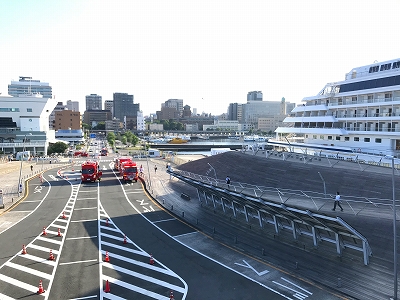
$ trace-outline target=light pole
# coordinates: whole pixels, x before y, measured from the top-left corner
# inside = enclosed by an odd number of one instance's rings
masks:
[[[326,188],[325,181],[322,176],[320,172],[318,172],[319,175],[323,183],[324,193],[324,198],[326,198]]]
[[[24,155],[25,149],[25,145],[27,133],[26,135],[25,133],[23,141],[23,145],[22,154],[20,156],[20,170],[19,174],[18,189],[18,197],[22,192],[22,181],[21,183],[22,175],[22,167]],[[31,135],[30,133],[29,135]]]

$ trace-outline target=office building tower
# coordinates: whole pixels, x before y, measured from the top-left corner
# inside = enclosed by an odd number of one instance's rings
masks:
[[[247,97],[247,101],[263,101],[263,93],[260,91],[250,91],[252,92],[248,92]]]
[[[18,81],[11,81],[11,83],[8,87],[8,93],[10,96],[17,97],[20,95],[39,94],[43,96],[43,98],[52,98],[52,87],[48,84],[50,83],[40,82],[40,80],[32,80],[32,77],[26,77],[20,76]]]
[[[77,101],[67,100],[66,106],[68,110],[79,112],[79,101]]]
[[[111,111],[112,115],[113,113],[113,100],[105,100],[104,105],[104,110],[108,110]]]
[[[91,94],[86,96],[86,110],[102,110],[102,96],[95,94]]]
[[[124,121],[124,117],[137,117],[137,112],[140,111],[139,106],[139,104],[134,104],[134,96],[126,93],[114,93],[113,96],[113,117]]]
[[[179,116],[182,116],[183,108],[183,100],[181,99],[170,99],[166,101],[165,102],[162,106],[172,108],[176,108],[179,114]]]

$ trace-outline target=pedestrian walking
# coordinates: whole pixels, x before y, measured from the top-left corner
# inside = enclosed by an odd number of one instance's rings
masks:
[[[142,176],[143,176],[143,166],[141,165],[139,169],[139,175]]]
[[[336,206],[338,206],[341,210],[342,212],[343,210],[343,209],[341,205],[341,199],[340,194],[338,191],[335,197],[334,206],[332,210],[334,211],[336,210]]]
[[[33,165],[30,166],[31,171],[33,171]]]
[[[157,171],[157,166],[155,164],[154,168],[156,174]]]
[[[226,183],[229,187],[231,181],[229,176],[227,176],[226,179]]]

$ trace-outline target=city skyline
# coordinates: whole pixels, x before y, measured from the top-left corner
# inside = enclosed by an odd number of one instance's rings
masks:
[[[263,91],[263,101],[280,101],[283,96],[290,103],[300,103],[302,98],[317,94],[327,82],[340,81],[354,67],[398,58],[397,47],[387,45],[396,42],[393,34],[398,22],[395,14],[400,4],[395,0],[364,1],[362,6],[356,1],[336,0],[334,5],[328,5],[321,1],[181,1],[173,0],[165,2],[149,1],[142,3],[131,1],[79,1],[57,2],[46,0],[39,2],[31,0],[23,1],[10,1],[0,0],[3,9],[0,13],[0,40],[2,47],[0,83],[0,93],[6,96],[8,84],[20,76],[29,76],[52,85],[55,99],[64,103],[68,100],[79,101],[81,108],[85,107],[85,96],[92,94],[101,95],[103,100],[111,100],[114,93],[126,93],[134,95],[134,102],[140,104],[140,108],[146,116],[160,109],[160,105],[169,99],[183,99],[184,103],[202,112],[218,115],[226,112],[230,103],[245,103],[248,91]]]

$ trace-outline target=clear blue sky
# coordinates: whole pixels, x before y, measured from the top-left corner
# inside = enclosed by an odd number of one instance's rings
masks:
[[[184,99],[184,104],[208,113],[219,114],[226,112],[228,104],[234,102],[245,103],[247,91],[262,90],[265,100],[277,101],[284,97],[287,101],[299,103],[303,97],[317,94],[327,82],[339,81],[354,67],[392,59],[400,58],[398,31],[400,27],[398,15],[400,0],[367,0],[363,1],[341,0],[330,1],[248,0],[243,1],[193,0],[97,1],[75,0],[64,1],[44,0],[0,0],[0,92],[7,95],[7,84],[21,76],[29,76],[51,84],[56,100],[64,102],[68,100],[80,101],[83,112],[85,95],[95,93],[103,96],[103,101],[111,99],[114,92],[125,92],[134,95],[135,103],[139,103],[145,115],[160,109],[161,103],[171,98]]]

